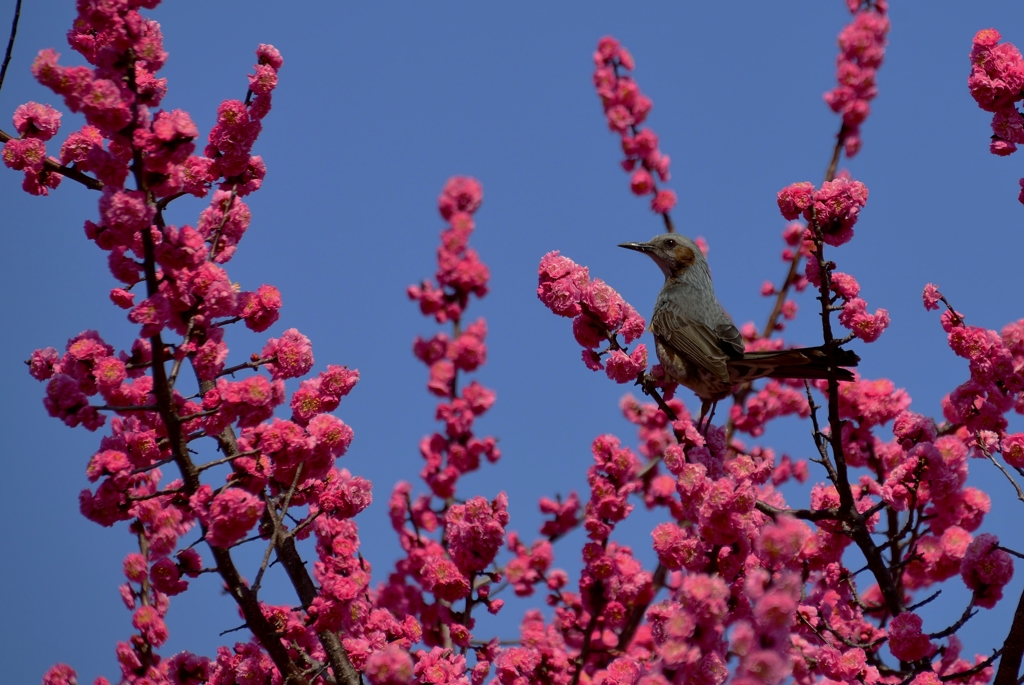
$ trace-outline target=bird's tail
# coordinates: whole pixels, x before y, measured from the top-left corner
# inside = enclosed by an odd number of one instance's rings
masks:
[[[824,349],[820,347],[774,351],[748,352],[740,359],[730,360],[728,366],[731,383],[742,383],[765,377],[775,378],[820,379],[827,378],[829,370]],[[834,372],[838,380],[851,381],[855,379],[851,371],[841,367],[856,367],[861,359],[852,351],[836,348],[835,353],[838,369]]]

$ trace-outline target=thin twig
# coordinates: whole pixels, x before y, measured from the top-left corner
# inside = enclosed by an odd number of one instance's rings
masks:
[[[105,187],[102,182],[72,167],[62,165],[55,159],[51,157],[46,157],[43,163],[44,171],[51,173],[56,173],[80,183],[91,190],[101,190]],[[5,143],[8,141],[17,138],[0,129],[0,143]]]
[[[260,358],[236,365],[236,366],[224,368],[218,373],[218,377],[229,375],[233,375],[236,372],[247,368],[256,369],[260,366],[274,361],[275,357],[268,357],[266,358]]]
[[[950,674],[938,676],[940,680],[945,682],[947,681],[961,679],[969,677],[979,673],[990,666],[1002,653],[1002,649],[994,650],[992,655],[983,661],[968,669]],[[999,684],[998,675],[995,684]]]
[[[1011,475],[995,458],[982,443],[978,435],[976,433],[975,439],[979,449],[1002,473],[1012,485],[1016,491],[1017,497],[1020,501],[1024,502],[1024,491]]]
[[[223,227],[226,223],[228,216],[237,195],[237,185],[233,186],[228,200],[227,207],[222,210],[222,218],[211,239],[210,244],[211,246],[207,261],[214,262],[217,248],[217,244],[221,235]]]
[[[126,405],[122,406],[106,405],[94,405],[95,410],[120,412],[135,411],[142,411],[153,412],[158,411],[159,407],[156,405]]]
[[[1003,546],[1001,545],[996,545],[996,549],[998,549],[1008,553],[1019,558],[1024,559],[1024,554]]]
[[[0,90],[2,88],[6,72],[11,61],[16,36],[19,22],[22,0],[16,0],[15,7],[15,11],[5,55],[2,65],[0,65]]]
[[[282,516],[278,517],[274,510],[274,506],[271,501],[267,500],[265,510],[273,522],[273,529],[260,567],[253,584],[252,589],[254,593],[258,593],[263,576],[267,568],[270,555],[278,541],[281,529],[283,514],[287,510],[298,483],[304,464],[300,463],[296,469],[291,485],[285,497],[281,508]]]
[[[169,377],[169,382],[172,389],[174,388],[182,363],[187,353],[177,355]],[[190,344],[195,322],[195,317],[191,315],[188,319],[188,326],[181,345],[178,348],[186,347]]]
[[[960,630],[978,611],[974,607],[973,599],[968,605],[959,619],[953,624],[946,629],[938,632],[929,634],[929,638],[934,639],[941,639],[949,636]],[[908,610],[912,610],[910,607]]]
[[[242,457],[255,455],[260,453],[259,450],[252,450],[250,451],[237,453],[220,459],[197,466],[196,471],[201,472],[222,464],[231,462]]]
[[[185,492],[183,488],[174,488],[176,489],[162,490],[145,495],[127,495],[127,501],[130,502],[143,501],[178,494]]]
[[[935,592],[923,600],[907,607],[907,612],[912,612],[930,603],[936,599],[943,593],[941,589]]]

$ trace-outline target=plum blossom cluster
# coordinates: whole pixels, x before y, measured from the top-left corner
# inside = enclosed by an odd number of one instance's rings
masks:
[[[477,496],[458,504],[455,499],[460,478],[479,469],[483,460],[494,463],[501,457],[495,437],[477,437],[473,422],[493,405],[496,394],[476,381],[460,385],[460,374],[477,371],[487,360],[486,323],[482,318],[465,325],[462,318],[471,296],[482,297],[487,293],[489,271],[468,243],[475,224],[473,215],[481,205],[482,187],[474,178],[454,177],[446,183],[437,205],[448,225],[442,232],[438,256],[437,287],[428,281],[408,289],[409,298],[419,302],[422,313],[452,324],[452,334],[438,333],[429,339],[417,338],[413,346],[414,355],[429,368],[428,391],[439,398],[435,418],[443,423],[443,430],[423,438],[419,448],[425,463],[420,475],[429,490],[413,499],[411,483],[400,482],[394,487],[389,504],[390,519],[405,554],[376,593],[376,605],[421,626],[420,640],[433,651],[417,653],[415,669],[419,682],[468,683],[465,653],[469,648],[476,620],[471,613],[480,604],[493,614],[500,610],[504,601],[490,598],[491,584],[502,576],[493,563],[505,542],[505,527],[509,520],[506,495],[502,493],[492,500]],[[372,683],[410,682],[394,674],[407,672],[410,659],[407,645],[404,653],[394,649],[371,653],[366,671]],[[477,650],[477,663],[471,670],[472,683],[481,684],[490,669],[496,647]],[[377,642],[371,649],[378,650],[385,646]]]
[[[999,332],[968,325],[961,314],[950,307],[936,285],[928,283],[923,292],[924,307],[931,310],[938,309],[940,301],[948,305],[940,319],[951,349],[957,356],[968,360],[970,377],[942,400],[943,415],[950,426],[958,426],[959,435],[976,456],[992,458],[999,453],[1008,465],[1018,470],[1024,466],[1024,433],[1010,432],[1007,416],[1011,411],[1024,415],[1024,320],[1009,323]]]
[[[621,164],[626,171],[631,173],[630,188],[636,196],[652,195],[651,207],[654,212],[664,216],[669,226],[668,213],[676,204],[677,197],[674,191],[658,188],[655,177],[663,183],[670,178],[670,157],[660,152],[658,136],[649,128],[640,129],[652,108],[651,99],[643,94],[633,78],[621,72],[634,70],[634,58],[614,37],[606,36],[599,41],[593,58],[595,65],[593,81],[602,103],[609,128],[620,135],[622,148],[625,157]]]
[[[887,16],[887,0],[848,0],[847,5],[855,19],[839,33],[838,42],[840,51],[837,60],[837,87],[825,94],[824,98],[830,109],[843,117],[843,128],[839,137],[847,157],[853,158],[861,148],[860,127],[870,113],[870,102],[877,96],[876,74],[883,61],[890,24]]]
[[[1017,102],[1024,99],[1024,59],[1018,49],[1011,43],[1000,43],[1001,35],[996,29],[984,29],[975,34],[970,55],[971,73],[968,79],[969,91],[981,109],[992,113],[990,152],[1000,156],[1007,156],[1016,151],[1018,144],[1024,143],[1024,117],[1017,108]]]
[[[778,684],[791,677],[808,684],[820,675],[842,682],[887,682],[885,655],[918,662],[938,652],[940,644],[923,631],[920,617],[907,611],[903,598],[887,596],[879,584],[857,591],[843,559],[853,541],[840,524],[843,494],[835,483],[814,485],[809,509],[791,509],[777,488],[788,480],[808,478],[806,463],[776,458],[771,449],[726,442],[722,428],[700,434],[678,399],[668,400],[677,420],[673,421],[657,406],[627,398],[621,403],[625,416],[639,428],[640,452],[652,464],[663,464],[641,477],[640,461],[613,436],[603,436],[594,442],[595,465],[588,476],[592,489],[582,522],[592,540],[605,542],[585,553],[579,598],[562,586],[552,596],[558,618],[548,630],[561,630],[561,642],[585,655],[584,669],[595,681],[628,666],[639,676],[686,672],[686,682],[722,683],[731,672]],[[973,593],[972,606],[991,607],[1012,575],[1012,561],[990,534],[973,537],[990,507],[986,494],[965,484],[969,440],[963,430],[940,434],[935,422],[909,411],[910,398],[889,381],[860,380],[840,385],[841,442],[846,468],[864,470],[847,492],[868,533],[884,534],[908,561],[895,563],[882,576],[909,593],[958,576]],[[652,535],[661,570],[643,571],[606,536],[634,510],[629,495],[638,495],[649,508],[663,507],[672,520],[656,527]],[[557,663],[538,645],[510,650],[497,661],[523,678],[537,677],[542,665]],[[979,683],[992,676],[982,657],[969,661],[959,658],[959,644],[954,635],[942,649],[951,656],[928,666],[931,673],[945,676],[978,667]],[[648,607],[641,617],[624,611],[613,601],[618,587],[634,588],[630,600]],[[878,512],[885,507],[908,518],[884,523]],[[670,598],[653,603],[647,582]],[[532,556],[520,545],[521,567],[528,568]],[[523,623],[523,636],[536,633],[533,618]],[[878,433],[892,423],[894,439],[887,441]],[[547,570],[552,560],[541,552],[537,568]],[[882,629],[886,616],[900,619]]]
[[[836,181],[836,166],[843,150],[849,158],[855,156],[861,147],[860,127],[870,112],[870,101],[877,95],[876,76],[883,60],[889,26],[886,0],[846,0],[847,9],[854,15],[854,20],[841,31],[838,38],[840,53],[837,59],[837,87],[825,94],[825,100],[834,111],[841,114],[843,118],[832,160],[826,173],[826,184]],[[744,334],[745,341],[763,346],[773,333],[784,330],[785,324],[780,319],[791,320],[796,316],[797,304],[787,298],[791,288],[801,293],[808,283],[807,278],[799,272],[800,260],[805,257],[810,258],[814,248],[813,233],[799,222],[792,222],[782,233],[787,246],[782,253],[783,262],[790,264],[787,274],[778,289],[770,280],[764,283],[761,290],[763,297],[776,297],[776,303],[768,322],[759,337],[752,325]],[[787,198],[787,206],[780,205],[784,215],[796,218],[807,207],[800,207],[808,193],[815,192],[810,184],[795,184],[803,187],[795,194],[801,197]],[[840,220],[826,240],[830,244],[838,244],[849,239]],[[836,186],[833,191],[841,195],[844,189]],[[858,322],[867,323],[865,316],[859,315]],[[866,190],[862,199],[866,200]]]
[[[584,364],[593,371],[604,369],[609,378],[619,383],[633,382],[647,367],[647,350],[644,344],[637,345],[631,353],[617,341],[617,336],[621,334],[626,345],[631,344],[643,334],[647,322],[617,292],[601,279],[590,279],[588,268],[579,266],[556,251],[544,255],[539,266],[538,297],[545,306],[557,315],[573,319],[573,335],[582,347]]]
[[[70,111],[83,113],[87,124],[66,138],[58,162],[46,157],[42,143],[56,135],[60,113],[31,102],[17,109],[14,124],[23,137],[6,141],[4,156],[9,166],[25,172],[25,190],[42,195],[64,176],[101,190],[98,221],[86,221],[85,233],[106,255],[110,272],[120,285],[110,292],[111,303],[125,310],[138,335],[130,349],[118,351],[93,330],[71,337],[61,354],[51,347],[34,351],[28,363],[31,376],[46,383],[45,409],[66,424],[96,431],[113,418],[85,470],[92,487],[80,493],[81,514],[104,527],[127,521],[140,550],[125,557],[121,596],[132,615],[133,634],[115,649],[124,683],[235,683],[239,679],[307,681],[303,673],[329,669],[337,682],[356,683],[359,677],[336,632],[344,627],[353,647],[389,640],[407,648],[420,639],[418,623],[371,610],[366,597],[370,569],[360,561],[354,517],[371,502],[370,483],[334,466],[352,442],[353,431],[332,413],[358,381],[358,371],[334,365],[302,382],[289,401],[284,381],[309,375],[315,364],[310,340],[293,327],[268,341],[249,361],[229,367],[225,332],[239,321],[255,332],[267,331],[278,319],[282,296],[271,284],[239,293],[225,271],[250,223],[250,211],[241,198],[259,189],[265,172],[262,160],[250,154],[268,111],[283,59],[273,46],[260,45],[246,100],[223,101],[203,156],[193,155],[199,132],[186,112],[157,109],[166,94],[166,80],[155,76],[166,60],[159,24],[139,13],[157,1],[129,3],[82,3],[68,42],[91,66],[62,66],[53,50],[42,50],[32,68],[38,80],[63,98]],[[169,635],[165,620],[171,598],[188,590],[191,580],[206,572],[217,572],[254,638],[220,649],[215,660],[184,652],[167,659],[159,654]],[[262,538],[288,572],[299,597],[295,607],[275,607],[260,601],[259,589],[266,565],[245,581],[231,554],[235,546]],[[163,220],[164,207],[182,194],[206,197],[218,185],[195,226],[171,226]],[[318,556],[310,574],[295,548],[295,541],[316,533]],[[74,682],[74,670],[57,664],[44,679],[48,682]],[[220,456],[205,463],[198,461],[205,444],[216,448]],[[273,415],[282,404],[293,410],[289,420]],[[207,565],[195,543],[204,539],[208,548]],[[193,391],[184,391],[183,372],[194,378]],[[161,469],[171,463],[179,475],[165,477]],[[197,542],[183,539],[194,530]]]
[[[742,405],[735,403],[730,410],[730,418],[736,430],[747,433],[754,437],[758,437],[763,434],[765,427],[771,420],[785,416],[795,415],[805,419],[810,415],[810,409],[806,396],[802,391],[802,381],[773,380],[768,382]]]
[[[548,533],[582,525],[588,535],[577,594],[555,570],[545,540],[528,547],[515,538],[517,592],[528,593],[546,579],[555,616],[548,625],[538,614],[527,615],[521,627],[522,644],[497,655],[498,682],[703,683],[718,685],[731,678],[741,683],[824,682],[890,683],[989,682],[993,658],[964,659],[955,633],[962,623],[929,632],[913,607],[916,592],[957,577],[973,594],[964,615],[994,605],[1012,574],[1012,559],[991,534],[976,534],[991,506],[985,493],[967,485],[967,456],[1002,444],[999,434],[977,437],[950,408],[988,403],[1005,411],[1016,404],[1014,368],[1024,368],[1014,357],[1024,326],[1011,326],[1001,337],[989,332],[958,332],[955,347],[990,387],[962,399],[949,397],[943,425],[910,411],[910,397],[887,379],[815,384],[830,399],[827,429],[819,431],[817,409],[789,383],[772,381],[741,410],[733,412],[733,426],[757,438],[771,420],[787,414],[814,416],[818,453],[826,478],[813,486],[807,509],[788,505],[778,487],[792,479],[803,482],[810,476],[807,465],[759,445],[747,446],[715,427],[701,434],[676,398],[645,405],[629,396],[622,401],[624,416],[638,427],[639,451],[647,465],[612,435],[600,436],[592,445],[595,461],[587,476],[592,491],[583,511],[548,501]],[[856,279],[822,258],[823,246],[848,243],[868,193],[864,186],[842,175],[819,188],[799,183],[779,193],[780,210],[791,221],[803,214],[809,225],[793,224],[787,230],[787,262],[810,257],[800,285],[815,284],[821,293],[825,337],[831,340],[828,318],[838,309],[840,322],[866,341],[874,341],[889,322],[884,309],[868,316]],[[596,348],[618,349],[613,325],[580,340],[590,276],[584,268],[553,252],[542,260],[538,296],[555,314],[574,318],[574,337],[600,362]],[[651,533],[659,567],[646,571],[610,534],[634,512],[633,496],[670,517]],[[887,24],[884,3],[875,3],[845,36],[850,79],[855,68],[878,68]],[[781,347],[783,341],[759,339],[754,329],[744,336],[757,349]],[[858,554],[867,560],[867,583],[845,563]],[[1011,460],[1024,456],[1024,441],[1012,436],[1005,449]],[[934,305],[939,296],[935,287],[925,291],[925,303]],[[850,112],[867,105],[867,90]],[[977,422],[991,430],[990,414]],[[1001,405],[988,396],[1003,390]],[[859,74],[868,85],[874,72]],[[789,277],[785,290],[801,277]]]
[[[49,189],[58,187],[63,177],[59,174],[46,169],[46,142],[55,136],[59,130],[62,114],[50,106],[32,102],[28,102],[18,107],[13,114],[13,123],[16,131],[20,134],[20,138],[12,138],[6,141],[1,154],[5,165],[13,170],[24,172],[23,189],[32,195],[48,195]]]
[[[438,200],[439,211],[449,225],[442,233],[442,242],[438,249],[438,268],[435,276],[437,285],[428,279],[417,285],[408,286],[407,293],[409,298],[418,302],[424,315],[433,315],[438,323],[460,320],[471,295],[482,297],[488,293],[489,269],[480,259],[477,252],[468,246],[468,240],[475,226],[473,215],[480,207],[483,197],[482,187],[478,181],[469,177],[453,177],[446,183]]]
[[[781,190],[776,198],[784,219],[793,220],[802,215],[813,229],[813,235],[820,238],[821,243],[836,246],[844,245],[853,238],[853,229],[867,200],[868,190],[863,184],[841,174],[837,179],[825,182],[818,190],[809,182],[794,183]],[[824,269],[829,291],[843,301],[839,322],[856,337],[866,342],[874,342],[890,324],[887,309],[878,309],[872,314],[867,311],[867,303],[859,297],[860,285],[853,276],[830,269]],[[820,288],[822,284],[823,272],[819,243],[804,240],[810,243],[804,275],[807,281]]]
[[[459,387],[459,373],[475,372],[487,361],[487,324],[482,318],[464,326],[462,316],[471,296],[483,297],[486,293],[489,271],[468,243],[474,227],[473,215],[482,203],[482,188],[477,180],[466,177],[454,177],[447,182],[439,199],[439,211],[449,224],[441,233],[441,245],[438,249],[438,281],[445,290],[434,290],[428,281],[408,289],[409,299],[418,300],[424,315],[433,315],[439,323],[451,321],[453,336],[440,332],[429,339],[418,337],[413,344],[414,355],[429,368],[428,390],[441,399],[437,408],[436,419],[444,422],[444,431],[424,438],[419,447],[426,462],[421,475],[435,497],[445,499],[452,497],[460,477],[479,468],[482,458],[493,463],[501,457],[494,437],[478,438],[473,434],[473,422],[493,405],[496,393],[474,381]],[[435,299],[431,293],[442,293]]]

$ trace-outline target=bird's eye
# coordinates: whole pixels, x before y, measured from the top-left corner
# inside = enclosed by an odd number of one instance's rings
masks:
[[[665,241],[666,248],[667,247],[671,248],[676,246],[676,242],[672,239],[669,239]]]

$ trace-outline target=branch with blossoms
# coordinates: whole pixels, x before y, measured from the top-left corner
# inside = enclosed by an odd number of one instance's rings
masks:
[[[1019,491],[1019,486],[994,456],[1000,455],[1007,466],[1024,476],[1024,434],[1007,432],[1008,423],[1004,417],[1011,409],[1024,414],[1023,376],[1019,373],[1024,354],[1024,320],[1009,324],[999,333],[967,325],[963,316],[952,308],[934,284],[928,284],[922,293],[926,310],[938,309],[940,301],[947,305],[941,323],[948,336],[951,350],[970,361],[971,380],[960,386],[943,401],[943,412],[952,429],[963,435],[975,451],[991,460]],[[967,84],[970,94],[981,109],[992,114],[990,151],[997,156],[1010,156],[1024,140],[1024,118],[1017,105],[1024,99],[1024,59],[1013,43],[1001,42],[1001,34],[995,29],[983,29],[974,36],[970,55],[971,71]],[[1003,647],[995,684],[1006,685],[1019,682],[1021,663],[1024,658],[1024,597],[1022,593]],[[1000,579],[1012,572],[1012,566],[1005,564],[992,570]],[[1024,204],[1024,179],[1020,179],[1020,200]]]
[[[847,5],[854,18],[838,35],[839,54],[837,58],[836,87],[825,94],[824,99],[832,111],[841,115],[842,121],[824,178],[825,185],[835,180],[840,160],[844,153],[849,160],[856,156],[862,145],[860,128],[870,113],[870,103],[877,94],[876,75],[883,61],[890,24],[887,15],[887,1],[848,0]],[[800,273],[802,259],[809,256],[808,245],[804,238],[809,224],[795,221],[787,226],[782,235],[786,245],[782,252],[782,261],[789,266],[779,287],[766,280],[762,287],[761,295],[776,298],[766,323],[759,333],[750,323],[742,330],[749,350],[781,349],[780,344],[768,341],[774,334],[783,330],[785,325],[780,319],[791,320],[796,317],[797,305],[790,297],[792,291],[803,292],[808,283],[806,276]],[[748,399],[753,389],[751,384],[743,384],[733,395],[734,404],[727,425],[727,433],[730,443],[736,429],[757,436],[762,424],[755,419],[752,426],[743,416],[761,418],[768,406],[777,412],[806,416],[806,408],[792,396],[780,391],[780,386],[769,381],[768,388],[758,393],[748,405]]]
[[[655,468],[648,470],[611,435],[595,440],[585,527],[590,538],[580,579],[582,611],[563,612],[547,631],[559,631],[574,656],[573,679],[618,682],[647,674],[720,683],[728,677],[777,683],[791,677],[802,683],[819,676],[842,682],[989,682],[997,659],[1013,674],[1000,682],[1014,682],[1024,648],[1024,619],[1016,621],[1002,647],[986,657],[964,660],[956,633],[999,600],[1012,574],[1012,557],[989,532],[975,535],[991,505],[986,494],[966,485],[968,455],[1023,455],[1017,436],[999,434],[1001,414],[1018,405],[1023,364],[1006,341],[1017,336],[1016,325],[1003,332],[951,333],[951,345],[984,376],[949,395],[944,425],[909,410],[910,397],[887,380],[838,383],[836,348],[856,338],[870,344],[890,323],[886,310],[868,311],[856,278],[839,271],[824,251],[848,243],[868,195],[864,185],[832,170],[824,185],[794,184],[779,193],[779,207],[787,220],[805,219],[787,229],[790,268],[807,256],[801,281],[817,288],[829,377],[813,384],[826,397],[827,419],[821,425],[809,386],[804,400],[796,389],[802,382],[772,381],[732,417],[737,428],[757,437],[768,422],[788,412],[809,418],[823,481],[812,488],[809,509],[790,508],[777,488],[788,480],[809,478],[807,466],[762,446],[747,447],[718,428],[688,437],[685,410],[624,398],[623,414],[639,428],[640,451]],[[540,261],[538,296],[554,313],[573,318],[573,334],[584,349],[584,363],[620,382],[647,377],[638,345],[631,354],[625,346],[638,338],[626,323],[633,309],[583,267],[553,252]],[[865,116],[888,25],[883,4],[858,9],[854,24],[841,35],[840,79],[852,79],[829,102],[846,102],[841,142],[850,157],[860,148],[855,129]],[[631,494],[651,508],[663,507],[672,519],[653,530],[653,543],[660,562],[656,574],[644,573],[628,561],[598,566],[617,545],[608,536],[632,510]],[[958,576],[971,592],[971,600],[954,623],[927,633],[918,609],[936,598],[937,592],[915,602],[914,595]],[[641,623],[606,605],[606,584],[629,584],[640,590]],[[543,673],[532,666],[551,658],[547,650],[523,648],[517,654],[515,675],[529,680]],[[853,571],[842,563],[853,544],[865,567]],[[876,432],[891,421],[895,440],[886,442]],[[859,589],[858,576],[867,570],[875,585]],[[524,638],[539,634],[533,619],[523,624]],[[569,594],[563,586],[549,601],[559,606]],[[976,420],[987,428],[972,435],[966,424]],[[588,598],[581,589],[598,586],[602,595]],[[847,335],[833,332],[833,314]],[[565,631],[565,622],[582,631],[582,636]],[[926,290],[926,305],[939,296]],[[943,321],[962,322],[953,312]],[[663,588],[669,599],[654,599]]]
[[[390,519],[405,556],[396,563],[387,580],[377,589],[378,605],[417,620],[422,629],[422,642],[433,649],[421,654],[416,673],[461,675],[466,669],[466,654],[474,642],[480,646],[471,676],[474,683],[482,682],[490,668],[498,642],[474,641],[474,609],[481,605],[492,614],[498,613],[505,602],[491,597],[492,584],[502,579],[494,562],[505,538],[505,527],[509,520],[506,495],[502,491],[491,501],[479,496],[462,501],[456,496],[460,478],[479,469],[484,460],[494,464],[501,456],[495,437],[478,437],[473,430],[474,422],[494,405],[496,394],[475,380],[460,387],[460,375],[476,371],[486,363],[486,322],[482,318],[466,325],[463,315],[472,298],[482,298],[488,293],[489,270],[469,243],[483,196],[482,187],[474,178],[456,177],[446,182],[438,201],[438,209],[446,224],[438,247],[436,281],[426,280],[407,289],[408,298],[419,303],[420,311],[440,324],[451,323],[451,335],[439,332],[429,339],[417,338],[413,346],[414,355],[429,368],[428,391],[439,399],[435,416],[445,428],[421,439],[420,452],[426,463],[419,474],[428,491],[413,498],[413,484],[402,480],[394,486],[389,503]],[[399,682],[404,655],[396,651],[371,656],[366,666],[373,682]]]
[[[827,403],[819,408],[809,383],[774,379],[730,415],[731,426],[756,440],[769,422],[789,413],[809,419],[816,471],[807,506],[792,506],[780,492],[785,483],[810,479],[808,463],[735,438],[723,425],[700,431],[660,367],[649,368],[643,317],[608,284],[555,251],[539,262],[538,298],[556,314],[569,318],[586,366],[620,384],[639,383],[654,403],[626,396],[619,407],[638,433],[635,450],[607,432],[592,440],[587,495],[540,500],[544,523],[532,542],[510,529],[506,494],[465,497],[460,478],[501,457],[494,437],[477,435],[475,423],[495,402],[495,392],[465,377],[486,363],[486,321],[464,319],[469,303],[488,294],[489,271],[470,243],[483,190],[476,180],[456,176],[444,186],[437,205],[444,221],[435,277],[407,290],[423,313],[451,330],[415,340],[412,352],[426,365],[440,429],[421,440],[423,492],[402,481],[392,490],[388,512],[403,551],[384,582],[371,589],[372,564],[361,556],[355,516],[371,502],[370,483],[336,466],[354,435],[333,413],[358,381],[358,371],[331,365],[287,395],[284,380],[309,376],[314,366],[310,340],[288,328],[245,361],[228,364],[227,333],[235,322],[261,333],[277,323],[283,299],[272,285],[237,293],[225,272],[252,220],[244,198],[261,187],[266,168],[251,152],[269,109],[283,59],[271,46],[260,46],[246,98],[222,102],[202,156],[193,154],[198,131],[185,112],[158,110],[168,85],[156,75],[166,58],[158,25],[139,13],[152,1],[120,5],[81,4],[69,41],[91,66],[62,66],[53,51],[40,52],[32,71],[87,122],[64,141],[58,161],[45,153],[61,122],[55,109],[29,102],[15,110],[16,138],[4,133],[4,163],[22,173],[26,191],[45,196],[66,176],[101,191],[98,220],[85,223],[119,285],[109,295],[139,333],[130,350],[117,351],[92,330],[71,338],[62,354],[51,347],[33,352],[28,371],[46,384],[45,409],[68,426],[109,427],[85,471],[94,486],[80,495],[82,514],[105,527],[125,522],[139,549],[125,558],[122,598],[132,613],[133,635],[116,648],[123,683],[235,683],[484,683],[493,669],[497,683],[785,683],[840,682],[893,685],[1017,683],[1024,649],[1024,598],[1000,649],[964,659],[958,633],[1002,600],[1017,555],[981,529],[991,505],[987,494],[967,485],[969,456],[994,463],[1020,493],[1012,472],[1024,476],[1024,434],[1008,432],[1008,412],[1024,413],[1024,320],[996,332],[970,326],[932,284],[923,291],[925,308],[947,307],[940,320],[954,354],[968,360],[970,378],[944,398],[942,423],[910,411],[910,397],[887,379],[837,381],[837,349],[855,338],[871,344],[889,324],[887,311],[869,313],[856,278],[838,271],[831,251],[850,241],[868,197],[866,186],[835,170],[842,151],[855,155],[889,25],[884,2],[847,2],[856,17],[840,36],[839,86],[826,99],[845,118],[826,182],[789,185],[777,197],[787,228],[789,277],[780,291],[782,316],[796,316],[785,289],[816,286],[829,377],[813,383]],[[668,179],[668,160],[644,122],[651,105],[629,75],[633,57],[612,38],[598,43],[595,79],[609,123],[621,135],[633,193],[649,196],[669,231],[674,194],[655,185]],[[164,658],[168,604],[203,573],[216,573],[239,608],[253,639],[221,647],[213,659],[186,652]],[[974,39],[970,92],[999,117],[997,153],[1007,151],[1024,82],[1024,58],[991,30]],[[524,598],[543,592],[549,611],[527,610],[518,643],[477,635],[481,609],[498,614],[506,589]],[[648,570],[618,535],[639,504],[658,515],[650,540],[659,564]],[[918,611],[958,576],[971,598],[949,625],[927,626]],[[260,600],[262,586],[275,565],[283,569],[298,597],[297,606],[271,606]],[[578,528],[586,537],[577,578],[554,566],[556,543]],[[211,199],[193,227],[167,224],[166,208],[184,193]],[[250,583],[235,562],[235,549],[249,543],[262,550]],[[45,685],[72,685],[78,677],[60,663],[44,676]],[[308,567],[296,544],[315,539],[315,557]],[[755,350],[778,325],[761,336],[749,326],[744,337]],[[290,418],[273,417],[287,401]]]
[[[20,138],[4,135],[3,162],[24,174],[24,189],[45,196],[65,175],[101,192],[98,221],[86,221],[86,236],[107,254],[111,273],[122,284],[109,294],[140,332],[130,351],[117,352],[93,330],[72,337],[61,355],[53,347],[35,351],[29,362],[31,375],[47,384],[44,407],[63,423],[96,431],[114,417],[85,473],[98,487],[81,492],[82,515],[106,527],[125,520],[140,549],[125,559],[122,594],[137,632],[116,648],[124,682],[228,682],[241,672],[293,683],[359,683],[359,678],[330,619],[348,612],[347,600],[331,593],[331,572],[353,576],[359,565],[355,553],[338,554],[332,545],[355,528],[350,519],[370,502],[369,483],[333,466],[352,440],[352,430],[331,414],[358,381],[358,373],[336,365],[305,381],[291,397],[291,420],[272,419],[274,408],[286,402],[285,379],[307,376],[314,364],[310,341],[294,328],[273,339],[247,363],[228,367],[227,324],[242,322],[252,331],[263,332],[277,321],[282,297],[272,285],[237,294],[223,266],[232,258],[252,219],[243,198],[260,188],[266,167],[250,151],[262,128],[283,61],[275,48],[261,44],[245,101],[224,100],[202,156],[193,155],[198,131],[186,112],[156,110],[167,93],[167,80],[155,76],[166,60],[159,25],[128,5],[81,6],[68,42],[91,66],[62,66],[55,51],[43,50],[32,65],[33,75],[87,121],[62,144],[59,166],[46,155],[45,145],[58,131],[61,114],[48,106],[30,102],[17,108],[13,121]],[[221,648],[215,661],[187,652],[163,659],[158,650],[169,638],[164,620],[171,598],[189,589],[188,579],[215,570],[236,603],[254,639]],[[301,602],[299,608],[271,606],[260,600],[260,585],[272,555],[285,569]],[[163,214],[170,201],[185,194],[206,197],[217,186],[195,227],[168,225]],[[260,540],[267,546],[253,583],[246,581],[234,560],[235,547]],[[318,541],[317,588],[294,544],[315,532]],[[180,546],[193,528],[207,544],[215,566],[205,570],[195,543]],[[58,663],[43,680],[49,683],[74,682],[73,670]],[[199,394],[183,394],[180,371],[190,367]],[[224,458],[197,460],[203,444],[212,444]],[[221,484],[206,479],[222,464],[229,468]],[[179,476],[166,483],[160,467],[175,465]],[[253,373],[239,382],[225,378],[244,369]]]
[[[608,127],[620,135],[622,149],[625,156],[621,164],[624,170],[631,172],[630,187],[633,193],[639,196],[652,195],[651,210],[661,215],[667,232],[676,231],[669,213],[678,201],[674,191],[658,188],[655,176],[662,182],[669,181],[670,157],[660,152],[658,136],[650,128],[640,129],[653,107],[651,99],[642,93],[635,80],[622,72],[634,70],[634,60],[630,52],[612,37],[606,36],[600,40],[593,56],[595,67],[593,82],[601,99]]]

